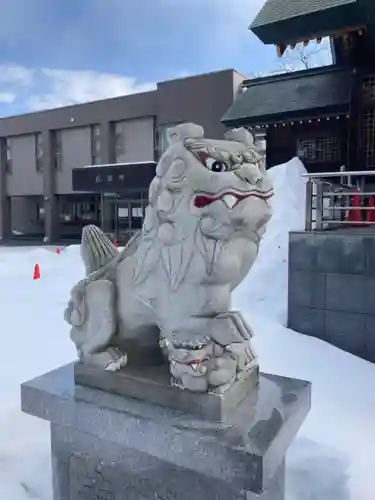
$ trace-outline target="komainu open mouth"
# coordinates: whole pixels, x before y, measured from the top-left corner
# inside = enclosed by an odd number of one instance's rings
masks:
[[[273,196],[273,190],[266,191],[268,192],[253,191],[249,193],[239,193],[232,191],[228,191],[224,192],[219,195],[207,194],[199,194],[194,197],[194,205],[198,208],[203,208],[211,204],[216,201],[221,200],[226,206],[228,210],[232,210],[237,204],[247,198],[254,197],[266,200]]]

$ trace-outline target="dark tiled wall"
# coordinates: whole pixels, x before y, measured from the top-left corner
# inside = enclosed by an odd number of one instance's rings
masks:
[[[289,254],[288,326],[294,330],[322,339],[340,348],[369,360],[375,362],[375,236],[369,234],[317,233],[305,233],[290,233]]]

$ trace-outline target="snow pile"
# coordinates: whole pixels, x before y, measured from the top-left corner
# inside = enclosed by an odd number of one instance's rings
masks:
[[[259,259],[252,272],[235,294],[234,306],[240,306],[256,333],[255,346],[259,354],[263,371],[310,380],[313,384],[312,410],[297,438],[290,449],[287,462],[287,500],[375,500],[375,485],[372,478],[375,456],[375,371],[375,366],[316,339],[298,334],[281,326],[285,318],[287,287],[287,234],[290,229],[303,229],[304,196],[303,165],[295,159],[287,164],[273,168],[270,173],[275,186],[274,217],[261,247]],[[47,423],[20,413],[19,383],[75,359],[75,349],[69,339],[69,328],[63,321],[62,316],[71,288],[84,274],[77,247],[70,247],[58,255],[52,249],[7,249],[0,246],[0,311],[2,339],[0,354],[0,482],[1,498],[5,500],[51,500],[49,427]],[[41,281],[32,281],[33,265],[40,263]]]
[[[233,295],[237,308],[246,310],[251,303],[252,312],[263,311],[266,306],[271,305],[266,316],[276,320],[286,326],[288,273],[288,254],[289,232],[303,230],[305,223],[306,178],[302,175],[307,172],[303,164],[297,157],[287,163],[273,167],[269,171],[269,176],[273,184],[275,193],[271,200],[273,212],[273,216],[269,223],[266,233],[261,243],[258,257],[246,280],[235,291]]]

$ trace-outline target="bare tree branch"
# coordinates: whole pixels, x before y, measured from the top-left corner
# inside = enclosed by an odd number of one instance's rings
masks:
[[[298,70],[311,68],[326,65],[332,63],[330,47],[328,38],[320,43],[322,44],[317,45],[310,43],[309,45],[299,44],[295,48],[288,47],[283,56],[280,66],[283,69],[287,72]]]
[[[251,78],[262,78],[268,76],[294,72],[300,70],[304,70],[316,67],[326,66],[332,63],[332,55],[331,53],[329,39],[323,39],[319,45],[312,43],[306,46],[303,44],[297,44],[294,48],[288,47],[284,54],[281,58],[278,58],[274,69],[264,72],[254,72],[251,76]]]

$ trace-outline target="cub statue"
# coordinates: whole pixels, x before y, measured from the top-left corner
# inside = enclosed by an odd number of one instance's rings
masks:
[[[120,252],[98,227],[89,225],[82,230],[81,254],[86,270],[86,277],[74,287],[64,317],[71,326],[71,339],[75,343],[80,361],[100,369],[114,371],[123,369],[131,360],[131,347],[138,344],[144,348],[154,343],[168,360],[174,386],[198,392],[224,391],[251,370],[258,370],[258,360],[251,343],[252,331],[240,313],[231,310],[231,293],[245,277],[256,260],[260,242],[272,213],[269,201],[273,194],[273,189],[266,172],[262,157],[254,144],[252,133],[242,128],[229,131],[224,141],[205,138],[203,127],[186,122],[168,130],[169,146],[158,162],[156,174],[149,188],[149,200],[142,228]],[[137,356],[142,359],[142,347]]]

